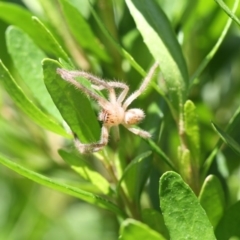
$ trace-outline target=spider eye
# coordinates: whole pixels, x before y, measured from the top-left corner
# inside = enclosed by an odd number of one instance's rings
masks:
[[[142,120],[143,120],[145,116],[144,112],[140,109],[128,109],[130,110],[126,111],[124,120],[125,124],[130,125],[137,124]]]

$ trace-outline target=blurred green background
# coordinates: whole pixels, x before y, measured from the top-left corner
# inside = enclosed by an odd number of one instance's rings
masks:
[[[110,213],[73,198],[38,185],[18,175],[4,167],[0,165],[0,239],[85,239],[89,240],[100,239],[117,239],[119,227],[115,216]],[[239,107],[240,99],[240,31],[237,25],[233,24],[227,36],[216,55],[207,67],[199,80],[190,93],[190,98],[196,105],[200,124],[202,156],[204,160],[212,150],[218,138],[210,126],[211,119],[220,126],[224,128],[234,112]],[[56,151],[63,145],[68,144],[62,138],[43,130],[35,124],[18,109],[1,85],[0,90],[0,152],[12,158],[21,159],[21,164],[33,170],[57,179],[74,184],[79,181],[83,181],[62,160]],[[226,14],[218,7],[214,1],[178,1],[158,0],[159,5],[163,8],[169,18],[181,44],[187,62],[190,75],[194,73],[197,67],[216,42],[227,20]],[[151,57],[135,27],[134,23],[123,0],[115,1],[93,1],[100,9],[101,3],[109,3],[114,6],[115,28],[111,30],[113,22],[109,21],[100,15],[110,31],[112,35],[116,35],[118,39],[128,50],[143,68],[148,67]],[[239,157],[228,148],[224,148],[217,156],[210,171],[219,176],[225,186],[228,206],[240,199],[240,190],[239,186],[240,178]],[[127,75],[127,79],[142,79],[135,70],[127,71],[129,66],[110,46],[108,50],[114,58],[114,63],[103,63],[100,70],[106,78],[123,78]],[[18,81],[18,74],[7,51],[5,33],[8,23],[2,20],[0,12],[0,58]],[[175,159],[177,154],[176,150],[178,134],[171,124],[164,129],[165,140],[161,147],[167,149],[170,157]],[[22,1],[4,1],[15,3],[27,8],[36,16],[46,21],[50,21],[37,0],[26,0]],[[168,110],[162,100],[153,95],[153,102],[163,107],[163,112],[167,116]],[[240,143],[240,135],[236,128],[230,134]],[[101,40],[105,40],[100,31],[94,23],[92,27]],[[84,6],[84,0],[70,0],[76,6]],[[132,80],[131,89],[136,89],[139,80]],[[89,13],[85,12],[87,17],[92,24],[92,19]],[[232,6],[233,1],[227,1],[228,5]],[[131,138],[126,141],[125,145],[129,144]],[[238,9],[236,15],[240,15],[240,9]],[[129,156],[135,154],[130,151]],[[149,125],[146,120],[145,126]]]

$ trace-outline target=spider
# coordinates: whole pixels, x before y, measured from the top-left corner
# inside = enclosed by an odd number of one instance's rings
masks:
[[[140,95],[141,95],[148,85],[158,65],[156,62],[152,67],[140,86],[139,89],[132,93],[130,96],[126,98],[129,88],[125,83],[119,82],[109,81],[105,81],[84,71],[70,71],[65,69],[57,68],[57,72],[61,77],[63,79],[73,85],[84,93],[89,96],[97,102],[101,108],[101,110],[98,116],[98,119],[103,122],[101,132],[101,136],[99,141],[94,143],[82,144],[75,134],[74,143],[77,149],[82,153],[94,152],[98,151],[102,149],[106,146],[108,142],[109,132],[111,127],[117,127],[121,124],[130,131],[135,134],[143,138],[150,138],[151,134],[146,131],[136,128],[131,126],[137,124],[144,119],[145,115],[144,111],[137,108],[127,109],[130,104]],[[76,77],[82,77],[87,79],[92,83],[91,87],[96,90],[100,90],[107,89],[109,96],[108,100],[100,96],[95,92],[85,87],[80,83],[75,80]],[[116,95],[115,88],[122,89],[118,96]]]

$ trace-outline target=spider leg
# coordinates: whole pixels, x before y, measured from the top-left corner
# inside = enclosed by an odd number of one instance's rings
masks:
[[[85,144],[81,143],[79,139],[78,139],[76,135],[74,141],[75,146],[81,154],[82,153],[87,153],[96,152],[100,150],[107,145],[108,141],[109,133],[110,128],[103,125],[102,127],[100,140],[99,141],[95,143]]]
[[[87,79],[94,84],[98,86],[105,86],[103,87],[108,88],[108,83],[103,80],[91,74],[84,71],[79,71],[75,70],[71,71],[70,70],[60,69],[63,70],[69,73],[73,77],[82,77]]]
[[[127,125],[124,125],[125,129],[126,128],[131,132],[137,135],[138,135],[143,138],[148,139],[146,138],[151,138],[151,134],[148,132],[144,130],[138,128],[134,128]]]
[[[116,94],[114,88],[109,85],[108,82],[105,81],[93,75],[83,71],[71,71],[63,69],[57,69],[57,72],[62,71],[67,72],[73,77],[71,78],[78,77],[82,77],[88,79],[92,84],[93,82],[93,88],[97,90],[107,89],[109,92],[109,98],[111,102],[115,102],[116,100]]]
[[[129,89],[129,88],[125,83],[117,82],[112,82],[111,84],[115,85],[113,86],[117,88],[121,88],[123,89],[121,93],[119,95],[117,99],[118,104],[119,103],[122,103],[128,93]]]
[[[76,74],[76,71],[70,71],[63,69],[58,68],[57,71],[57,72],[62,78],[63,79],[71,84],[76,87],[76,88],[81,90],[86,94],[98,102],[100,106],[104,108],[105,107],[108,105],[108,101],[102,97],[96,94],[96,93],[85,87],[74,79],[74,77],[80,76]]]
[[[86,72],[82,71],[70,71],[63,69],[59,69],[58,67],[57,72],[58,73],[64,78],[62,74],[72,75],[71,76],[72,78],[77,77],[82,77],[87,79],[92,83],[93,83],[92,87],[97,90],[101,90],[106,89],[109,91],[109,100],[112,102],[118,101],[116,102],[121,103],[125,98],[129,90],[129,87],[125,84],[121,82],[116,82],[112,81],[110,82],[106,81]],[[116,94],[114,88],[122,88],[123,90],[119,95],[117,99],[116,98]]]
[[[110,88],[119,88],[123,89],[121,93],[119,95],[116,100],[118,103],[122,103],[122,102],[125,98],[129,90],[129,88],[126,84],[121,82],[117,82],[111,81],[112,82],[107,82],[107,84],[108,84]],[[93,88],[97,90],[102,90],[107,88],[105,86],[100,86],[92,85]],[[109,88],[106,89],[110,90],[109,89]]]
[[[68,71],[75,77],[83,77],[87,79],[94,84],[93,87],[95,89],[100,90],[114,88],[121,88],[125,90],[126,92],[126,89],[129,89],[127,85],[121,82],[107,81],[106,81],[95,76],[84,71]]]
[[[126,109],[127,109],[127,108],[138,96],[142,94],[142,93],[146,88],[151,80],[157,67],[158,67],[158,63],[156,62],[150,69],[150,70],[140,86],[138,90],[137,90],[127,98],[123,105],[123,108]]]

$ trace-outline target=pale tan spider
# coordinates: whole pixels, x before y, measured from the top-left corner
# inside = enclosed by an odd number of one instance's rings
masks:
[[[132,125],[137,124],[144,119],[145,115],[142,109],[135,108],[127,110],[127,107],[145,90],[149,83],[158,65],[156,62],[151,68],[149,72],[138,89],[132,94],[124,101],[129,91],[129,87],[125,83],[112,81],[108,82],[90,74],[83,71],[71,71],[64,69],[57,68],[57,73],[65,80],[79,89],[92,98],[97,101],[101,108],[98,119],[103,122],[100,140],[94,143],[86,144],[81,143],[79,139],[76,136],[74,142],[76,147],[81,153],[94,152],[101,150],[108,142],[109,132],[110,128],[114,126],[117,127],[121,124],[133,133],[140,136],[144,138],[150,138],[151,134],[146,131],[136,128],[132,127]],[[94,92],[85,87],[80,83],[75,80],[76,77],[82,77],[88,79],[92,84],[92,88],[97,90],[101,90],[106,89],[109,94],[109,101],[98,95]],[[115,92],[115,88],[119,88],[123,90],[121,92],[117,97]]]

